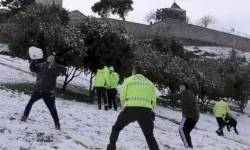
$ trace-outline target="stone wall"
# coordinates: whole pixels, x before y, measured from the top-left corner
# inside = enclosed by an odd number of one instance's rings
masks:
[[[250,39],[218,31],[202,27],[189,24],[179,21],[171,19],[167,19],[163,21],[150,25],[141,24],[130,22],[125,22],[120,20],[105,18],[105,20],[115,22],[124,25],[128,32],[135,36],[135,39],[139,40],[142,39],[146,39],[151,38],[155,35],[160,35],[165,37],[168,38],[176,37],[178,39],[182,40],[185,45],[190,45],[209,46],[213,45],[216,46],[233,47],[233,43],[235,43],[235,48],[236,48],[243,51],[250,51]]]
[[[188,24],[178,21],[170,19],[168,19],[161,22],[155,24],[151,26],[152,30],[158,34],[167,37],[174,37],[182,39],[186,39],[195,40],[216,45],[228,47],[233,47],[233,43],[235,42],[235,48],[236,48],[243,51],[250,51],[250,39],[242,37],[236,36],[226,33],[206,28],[189,24]],[[189,42],[184,44],[189,45]]]
[[[63,0],[36,0],[36,3],[41,3],[45,5],[52,5],[53,3],[62,7],[63,5]]]

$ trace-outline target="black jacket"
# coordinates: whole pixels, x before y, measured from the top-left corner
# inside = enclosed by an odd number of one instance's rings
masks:
[[[55,94],[56,90],[56,81],[58,76],[61,75],[65,75],[67,70],[64,66],[59,65],[55,63],[51,63],[45,62],[39,63],[39,61],[33,60],[32,59],[30,66],[30,70],[35,73],[37,73],[36,85],[36,89],[37,91],[41,91]]]
[[[171,94],[164,97],[164,98],[174,100],[180,100],[180,104],[182,112],[183,117],[187,118],[191,118],[196,121],[200,120],[199,119],[199,110],[196,97],[195,96],[190,90],[185,90],[184,92],[176,94]]]

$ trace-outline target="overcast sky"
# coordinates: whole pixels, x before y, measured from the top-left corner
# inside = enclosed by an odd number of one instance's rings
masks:
[[[196,23],[197,20],[204,15],[207,14],[214,16],[219,22],[215,25],[218,27],[230,29],[235,27],[235,30],[244,33],[250,34],[250,0],[176,0],[177,4],[183,9],[187,10],[187,15],[191,20],[192,23]],[[158,8],[163,8],[170,7],[174,0],[134,0],[134,6],[133,4],[134,11],[129,13],[129,15],[125,18],[129,21],[137,22],[141,23],[145,23],[144,20],[145,15],[152,10],[156,10]],[[88,15],[92,15],[99,17],[91,11],[91,6],[96,2],[100,0],[63,0],[63,6],[70,10],[80,10],[83,14]],[[109,16],[112,18],[119,18],[116,16]]]

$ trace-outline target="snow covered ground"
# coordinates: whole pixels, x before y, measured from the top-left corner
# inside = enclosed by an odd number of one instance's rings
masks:
[[[84,148],[74,143],[73,140],[78,140],[90,145],[106,145],[108,142],[110,132],[118,114],[118,112],[110,111],[106,112],[103,110],[98,111],[97,106],[62,100],[57,100],[57,106],[62,126],[62,131],[56,131],[53,126],[53,121],[45,105],[42,101],[37,102],[33,107],[28,121],[24,123],[19,121],[22,112],[30,96],[10,91],[0,90],[0,123],[0,149],[9,150],[18,150],[21,148],[31,150],[52,150],[56,148],[62,150],[82,150]],[[240,135],[239,137],[234,133],[225,131],[225,137],[218,137],[214,131],[218,128],[215,120],[212,116],[206,115],[201,115],[200,121],[197,125],[197,130],[192,131],[192,138],[196,149],[203,150],[249,150],[250,146],[250,132],[249,128],[250,120],[245,116],[238,117],[239,125],[238,127]],[[178,130],[178,125],[166,120],[157,117],[155,123],[155,134],[161,150],[167,150],[166,144],[174,149],[182,149],[182,143],[179,137]],[[147,150],[147,146],[141,130],[137,124],[138,123],[132,123],[122,131],[118,143],[123,145],[126,150]],[[177,121],[181,119],[181,113],[176,111],[158,107],[155,112],[162,116],[177,120]],[[53,140],[50,142],[40,142],[36,140],[40,139],[49,135]]]
[[[55,149],[62,150],[85,150],[82,146],[76,145],[72,140],[78,140],[89,145],[107,145],[112,126],[116,119],[119,112],[109,111],[107,112],[103,110],[98,111],[97,106],[82,103],[66,101],[67,100],[57,99],[57,106],[62,126],[62,131],[58,131],[54,129],[53,122],[51,117],[43,101],[39,101],[34,105],[29,118],[28,122],[20,122],[19,120],[25,106],[31,96],[11,91],[0,90],[0,150],[51,150]],[[220,137],[214,132],[217,128],[217,124],[213,116],[206,114],[202,114],[195,130],[191,134],[195,149],[200,150],[250,150],[250,118],[244,114],[237,117],[238,123],[238,128],[240,135],[238,136],[233,132],[227,132],[225,129],[225,137]],[[181,121],[181,113],[174,110],[158,107],[155,111],[158,116],[155,122],[155,136],[159,144],[161,150],[175,149],[180,150],[184,148],[178,132],[178,125],[168,120],[173,119],[177,121]],[[21,59],[15,59],[5,56],[0,56],[0,83],[33,83],[36,77],[30,73],[28,66],[28,62]],[[122,144],[125,150],[148,150],[147,145],[143,135],[137,123],[132,123],[122,131],[119,138],[118,145]],[[88,81],[89,77],[82,74],[81,76],[73,80],[71,85],[76,85],[88,87],[89,83]],[[63,78],[59,77],[59,83],[62,83]],[[246,110],[250,110],[250,105]]]

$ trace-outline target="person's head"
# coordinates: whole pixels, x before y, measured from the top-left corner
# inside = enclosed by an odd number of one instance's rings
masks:
[[[114,68],[111,66],[109,69],[110,72],[114,72]]]
[[[181,84],[179,87],[179,89],[181,93],[184,92],[184,91],[189,89],[189,85],[185,83],[186,84]]]
[[[50,53],[49,54],[47,59],[48,60],[46,61],[51,63],[55,61],[55,59],[56,53],[54,52]]]
[[[140,74],[144,75],[144,71],[142,67],[138,65],[134,66],[132,71],[132,75],[139,74]]]

